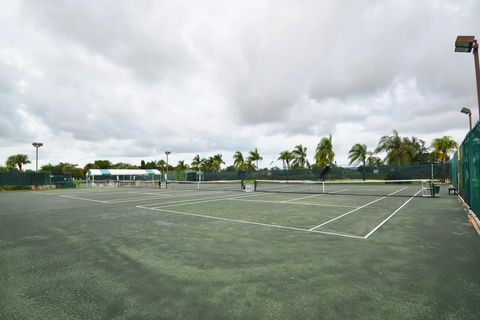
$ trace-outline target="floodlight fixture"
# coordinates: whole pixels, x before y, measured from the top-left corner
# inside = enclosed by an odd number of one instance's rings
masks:
[[[474,36],[457,36],[455,43],[455,52],[472,52],[474,56],[474,60],[476,79],[477,94],[477,98],[479,114],[479,120],[480,118],[480,70],[478,54],[478,43]]]
[[[42,145],[43,147],[43,143],[37,142],[33,142],[32,145],[33,146],[36,148],[36,172],[38,172],[38,150]]]
[[[455,42],[455,52],[471,52],[473,48],[476,41],[474,36],[457,36],[457,38]]]
[[[168,161],[168,157],[171,153],[171,151],[165,151],[166,159],[166,174],[165,178],[166,182],[166,185],[168,185],[168,166],[169,168]]]
[[[465,114],[469,116],[469,128],[471,131],[472,127],[472,118],[471,120],[472,114],[471,109],[467,107],[463,107],[460,111],[460,112]]]

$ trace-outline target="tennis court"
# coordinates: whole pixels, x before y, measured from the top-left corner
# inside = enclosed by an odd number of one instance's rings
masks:
[[[257,182],[257,192],[242,192],[242,186],[236,182],[217,184],[171,184],[168,189],[124,187],[86,188],[31,192],[0,192],[0,243],[1,247],[0,280],[0,319],[318,319],[476,319],[480,311],[478,303],[480,296],[480,253],[478,236],[468,225],[462,206],[442,188],[438,197],[423,196],[422,183],[388,185],[384,183],[363,185],[345,183],[340,185]]]

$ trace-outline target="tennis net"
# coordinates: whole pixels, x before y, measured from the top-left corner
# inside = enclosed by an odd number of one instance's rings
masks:
[[[242,185],[241,180],[236,180],[214,181],[186,181],[168,180],[166,186],[169,189],[191,190],[220,191],[241,191]]]
[[[255,191],[262,192],[292,193],[307,194],[321,194],[367,196],[399,196],[410,197],[415,195],[418,196],[430,197],[434,195],[434,185],[431,180],[403,180],[347,181],[288,181],[266,180],[255,180]]]
[[[114,181],[115,185],[119,187],[126,188],[150,188],[155,189],[160,188],[160,181],[158,180],[117,180],[119,181]]]

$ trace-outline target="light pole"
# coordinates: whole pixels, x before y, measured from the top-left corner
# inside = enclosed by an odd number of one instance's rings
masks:
[[[455,43],[455,52],[472,52],[474,56],[475,72],[476,76],[477,98],[479,113],[479,120],[480,118],[480,71],[478,53],[478,45],[477,41],[474,36],[457,36]]]
[[[43,143],[37,142],[33,142],[32,144],[36,149],[36,172],[38,172],[38,151],[39,147],[43,146]]]
[[[171,155],[171,151],[165,151],[166,159],[166,181],[168,181],[168,157],[170,153]]]
[[[472,118],[471,118],[472,116],[471,109],[466,107],[463,107],[460,111],[460,112],[468,115],[469,117],[469,128],[471,131],[472,127]]]

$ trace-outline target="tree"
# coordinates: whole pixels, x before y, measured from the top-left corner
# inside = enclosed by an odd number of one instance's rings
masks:
[[[350,164],[357,164],[361,163],[362,165],[362,172],[363,180],[365,180],[365,173],[366,159],[368,154],[367,147],[365,144],[361,144],[357,143],[350,149],[349,154]]]
[[[157,168],[157,164],[156,161],[151,161],[144,163],[144,168],[142,169],[155,169]]]
[[[19,171],[22,171],[23,164],[24,165],[32,162],[29,160],[27,155],[23,154],[14,154],[16,155],[12,155],[7,159],[6,164],[6,166],[11,169],[13,169],[18,166]]]
[[[333,162],[335,154],[333,150],[332,138],[332,134],[327,137],[323,137],[317,146],[315,155],[316,165],[320,167],[333,164]]]
[[[95,160],[93,164],[95,169],[109,169],[113,167],[113,164],[108,160]]]
[[[255,162],[255,167],[258,171],[258,161],[263,160],[263,157],[261,157],[258,151],[258,148],[255,148],[255,149],[249,152],[248,162],[253,163],[254,160]]]
[[[50,163],[41,167],[41,171],[46,172],[50,172],[51,174],[58,175],[71,175],[75,178],[82,178],[83,176],[83,170],[84,169],[76,167],[79,165],[75,164],[67,163],[60,162],[59,164],[55,165],[50,164]]]
[[[410,138],[402,138],[403,147],[409,154],[411,162],[418,163],[430,163],[429,159],[431,158],[427,148],[425,146],[425,141],[424,141],[413,136]]]
[[[292,152],[292,153],[294,157],[292,165],[296,167],[305,168],[306,165],[308,161],[307,160],[307,148],[302,146],[300,143],[298,146],[297,144]]]
[[[222,158],[223,157],[222,154],[215,154],[212,158],[212,166],[213,172],[219,172],[221,169],[221,165],[225,163]]]
[[[251,159],[247,159],[247,161],[246,161],[242,164],[241,169],[243,171],[251,171],[255,170],[255,166],[252,161]]]
[[[210,167],[210,163],[209,163],[208,159],[202,158],[200,161],[199,167],[200,171],[204,171],[208,172]]]
[[[240,151],[236,151],[233,156],[234,161],[233,165],[237,170],[241,170],[243,165],[244,165],[245,161],[243,155]]]
[[[199,155],[197,154],[193,159],[191,163],[191,166],[193,170],[198,171],[199,169],[201,160]]]
[[[429,153],[424,141],[413,136],[411,138],[399,136],[397,131],[393,129],[393,134],[390,136],[383,136],[380,140],[375,152],[375,153],[386,152],[385,162],[390,165],[401,165],[413,163],[429,163],[431,160],[431,154]]]
[[[290,169],[290,162],[295,159],[294,155],[290,151],[286,150],[280,153],[278,159],[276,160],[281,160],[283,164],[283,168],[286,169]]]
[[[450,158],[449,154],[455,150],[458,146],[458,144],[449,136],[442,136],[444,137],[434,139],[432,143],[432,148],[433,146],[435,157],[436,155],[436,160],[440,161],[444,163],[450,159]]]
[[[383,163],[381,158],[373,156],[369,156],[367,159],[367,163],[366,161],[367,166],[376,167],[381,166]]]
[[[145,169],[145,161],[143,160],[141,160],[140,168],[143,169]]]
[[[119,163],[114,164],[112,168],[115,169],[136,169],[137,167],[138,166],[132,165],[128,163],[119,162]]]
[[[188,165],[186,165],[184,160],[180,160],[179,162],[178,160],[178,163],[176,167],[176,170],[181,171],[185,171],[188,167]]]
[[[238,170],[234,165],[229,165],[231,166],[227,166],[223,171],[228,172],[234,172]]]
[[[157,161],[156,166],[159,170],[163,172],[166,168],[166,164],[165,160],[161,159],[162,160]]]
[[[375,153],[385,152],[387,153],[384,161],[391,165],[398,165],[407,164],[412,161],[412,154],[415,154],[412,146],[406,138],[402,139],[398,134],[397,130],[393,130],[393,134],[390,136],[382,136],[376,149],[375,148]]]

